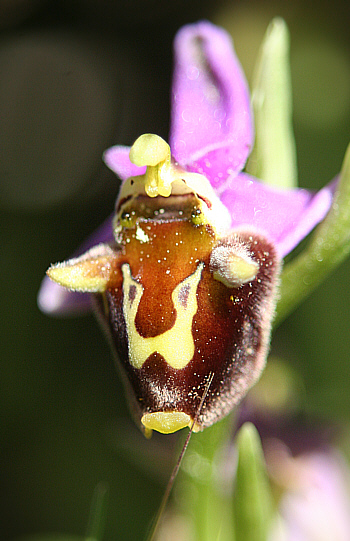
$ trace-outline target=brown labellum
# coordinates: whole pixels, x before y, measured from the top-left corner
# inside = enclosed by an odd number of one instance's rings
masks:
[[[147,236],[147,241],[141,244],[137,239],[136,227],[124,231],[122,243],[116,250],[115,268],[103,298],[98,295],[96,299],[100,317],[108,330],[127,389],[134,415],[147,428],[169,433],[190,424],[195,418],[209,376],[214,375],[194,430],[201,430],[227,415],[242,398],[259,376],[264,366],[269,343],[271,322],[275,306],[275,293],[279,264],[274,248],[262,235],[247,231],[234,231],[224,239],[216,240],[210,225],[193,226],[189,219],[162,220],[138,222],[138,226]]]

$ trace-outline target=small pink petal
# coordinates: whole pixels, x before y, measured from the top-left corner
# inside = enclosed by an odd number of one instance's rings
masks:
[[[146,170],[146,167],[140,167],[136,166],[130,162],[129,157],[130,147],[117,145],[110,148],[104,153],[103,158],[107,166],[113,171],[117,174],[120,179],[125,180],[130,177],[144,174]]]
[[[264,185],[246,174],[242,173],[230,180],[228,186],[221,195],[220,199],[230,211],[232,218],[232,227],[238,227],[242,225],[248,225],[266,233],[271,240],[275,242],[281,257],[287,255],[325,216],[330,208],[335,187],[335,182],[331,183],[315,194],[303,189],[298,189],[282,191]]]
[[[207,176],[215,188],[225,183],[229,175],[236,174],[242,169],[251,150],[253,139],[253,128],[248,87],[243,72],[235,54],[230,36],[223,30],[207,22],[200,23],[183,27],[177,34],[174,45],[175,63],[172,94],[172,105],[170,146],[175,159],[183,166]]]

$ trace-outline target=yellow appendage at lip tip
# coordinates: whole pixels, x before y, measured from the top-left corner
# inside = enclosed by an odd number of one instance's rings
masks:
[[[171,194],[171,183],[175,180],[172,169],[170,147],[162,138],[154,134],[143,134],[134,143],[130,150],[129,156],[130,160],[134,165],[141,166],[147,166],[145,177],[145,188],[146,194],[150,197],[156,197],[160,195],[168,198]]]
[[[187,413],[176,411],[167,411],[165,412],[159,412],[147,413],[142,416],[141,421],[149,436],[152,429],[164,434],[170,434],[186,427],[192,428],[193,419]],[[196,423],[192,431],[197,432],[201,429],[199,427]]]

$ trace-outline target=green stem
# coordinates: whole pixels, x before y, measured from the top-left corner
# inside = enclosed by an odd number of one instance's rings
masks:
[[[101,482],[95,488],[92,500],[89,519],[85,541],[102,541],[105,528],[106,518],[107,514],[108,498],[108,489],[107,485]]]
[[[199,433],[194,434],[183,462],[180,476],[177,481],[176,492],[176,498],[180,503],[182,513],[191,519],[194,527],[196,541],[234,541],[234,535],[231,512],[232,504],[232,497],[230,489],[226,486],[225,479],[220,474],[220,465],[227,443],[232,436],[232,415]]]
[[[277,315],[275,321],[276,326],[284,320],[291,311],[298,305],[343,261],[350,251],[350,146],[349,144],[344,160],[336,193],[335,193],[331,209],[326,217],[316,230],[308,246],[303,252],[284,268],[281,277],[280,299],[277,306]]]

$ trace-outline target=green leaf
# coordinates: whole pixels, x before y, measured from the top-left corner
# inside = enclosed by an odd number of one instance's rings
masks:
[[[195,541],[235,541],[231,513],[232,508],[231,495],[231,476],[223,473],[223,459],[225,464],[225,450],[232,437],[232,414],[202,432],[193,435],[182,463],[180,474],[176,482],[175,492],[178,511],[191,521]]]
[[[107,485],[101,482],[95,488],[91,504],[90,513],[86,536],[84,541],[102,541],[103,536],[104,532],[106,519],[107,515],[108,497],[108,489]]]
[[[316,229],[309,244],[301,254],[284,267],[281,277],[280,299],[277,305],[277,315],[275,321],[276,326],[306,297],[346,258],[350,251],[350,144],[344,159],[337,189],[333,201],[332,207],[324,220]]]
[[[272,517],[272,494],[267,476],[261,443],[259,435],[255,427],[252,423],[245,423],[240,430],[237,437],[238,457],[238,461],[234,494],[234,512],[236,541],[267,541]]]
[[[246,168],[247,172],[258,177],[263,182],[272,186],[287,189],[297,186],[297,172],[295,143],[292,124],[292,97],[289,52],[289,34],[285,22],[280,18],[276,18],[270,23],[260,50],[254,73],[252,88],[252,105],[254,113],[256,134],[255,145]]]

